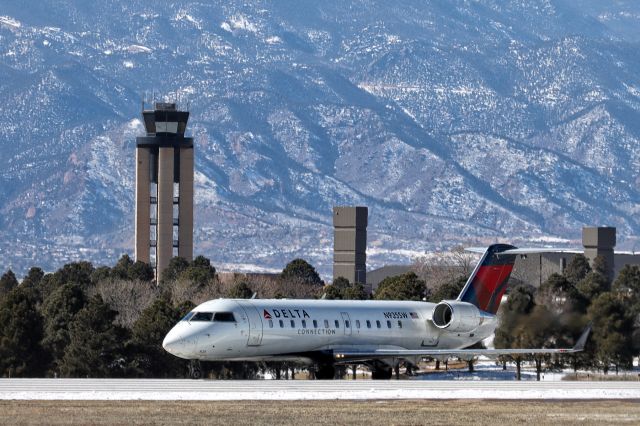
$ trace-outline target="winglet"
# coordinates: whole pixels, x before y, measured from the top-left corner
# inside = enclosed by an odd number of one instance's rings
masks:
[[[576,343],[572,349],[573,352],[576,352],[583,351],[587,340],[591,332],[592,328],[592,323],[590,322],[586,327],[580,336]]]

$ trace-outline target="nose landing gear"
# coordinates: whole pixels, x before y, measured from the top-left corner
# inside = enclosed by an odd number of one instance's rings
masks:
[[[201,364],[199,360],[191,360],[188,369],[189,377],[196,380],[202,378],[202,371]]]

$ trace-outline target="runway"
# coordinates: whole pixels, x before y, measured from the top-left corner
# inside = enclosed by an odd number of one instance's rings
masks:
[[[278,400],[353,400],[376,399],[380,400],[403,399],[554,399],[640,399],[640,381],[608,382],[574,382],[568,381],[542,382],[488,381],[431,381],[427,380],[373,381],[369,380],[351,381],[310,381],[306,380],[280,381],[265,380],[239,381],[135,379],[0,379],[0,400],[183,400],[187,401]]]

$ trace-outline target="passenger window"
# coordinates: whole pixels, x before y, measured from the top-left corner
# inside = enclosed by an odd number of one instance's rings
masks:
[[[371,324],[370,320],[366,320],[366,322],[367,328],[371,328]]]
[[[318,328],[317,320],[314,319],[313,322],[313,326],[314,328]]]
[[[293,320],[290,321],[291,327],[291,328],[295,328],[295,321]]]
[[[306,324],[306,320],[302,320],[301,323],[302,321],[302,327],[306,329],[307,328]]]
[[[359,330],[360,326],[360,321],[358,320],[356,320],[356,328],[358,328]]]
[[[345,328],[350,328],[350,324],[348,320],[345,320]]]
[[[324,326],[325,328],[329,328],[329,322],[328,320],[324,320]]]
[[[181,320],[182,321],[188,321],[194,314],[194,312],[190,312],[186,314]]]
[[[211,321],[213,316],[213,312],[197,312],[191,317],[191,321]]]
[[[280,328],[284,328],[284,324],[283,320],[279,320],[279,322]]]
[[[387,320],[387,327],[390,328],[391,328],[391,321],[389,320]]]
[[[235,322],[235,320],[234,316],[232,312],[218,312],[214,314],[214,318],[213,319],[214,321],[223,322]]]
[[[381,324],[379,320],[376,320],[376,324],[377,328],[381,328]]]
[[[340,327],[339,322],[338,320],[335,320],[335,328],[339,328]]]
[[[269,323],[269,327],[272,328],[273,328],[273,320],[269,320],[268,323]]]
[[[402,321],[400,320],[398,320],[398,327],[401,328],[402,328]]]

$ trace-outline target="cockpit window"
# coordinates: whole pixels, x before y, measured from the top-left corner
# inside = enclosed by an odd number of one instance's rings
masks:
[[[213,312],[195,312],[193,316],[191,317],[190,321],[211,321],[213,316]]]
[[[234,322],[236,321],[233,313],[231,312],[216,312],[214,315],[213,320],[217,322]]]
[[[186,314],[181,320],[182,321],[188,321],[194,314],[194,312],[190,312]]]

